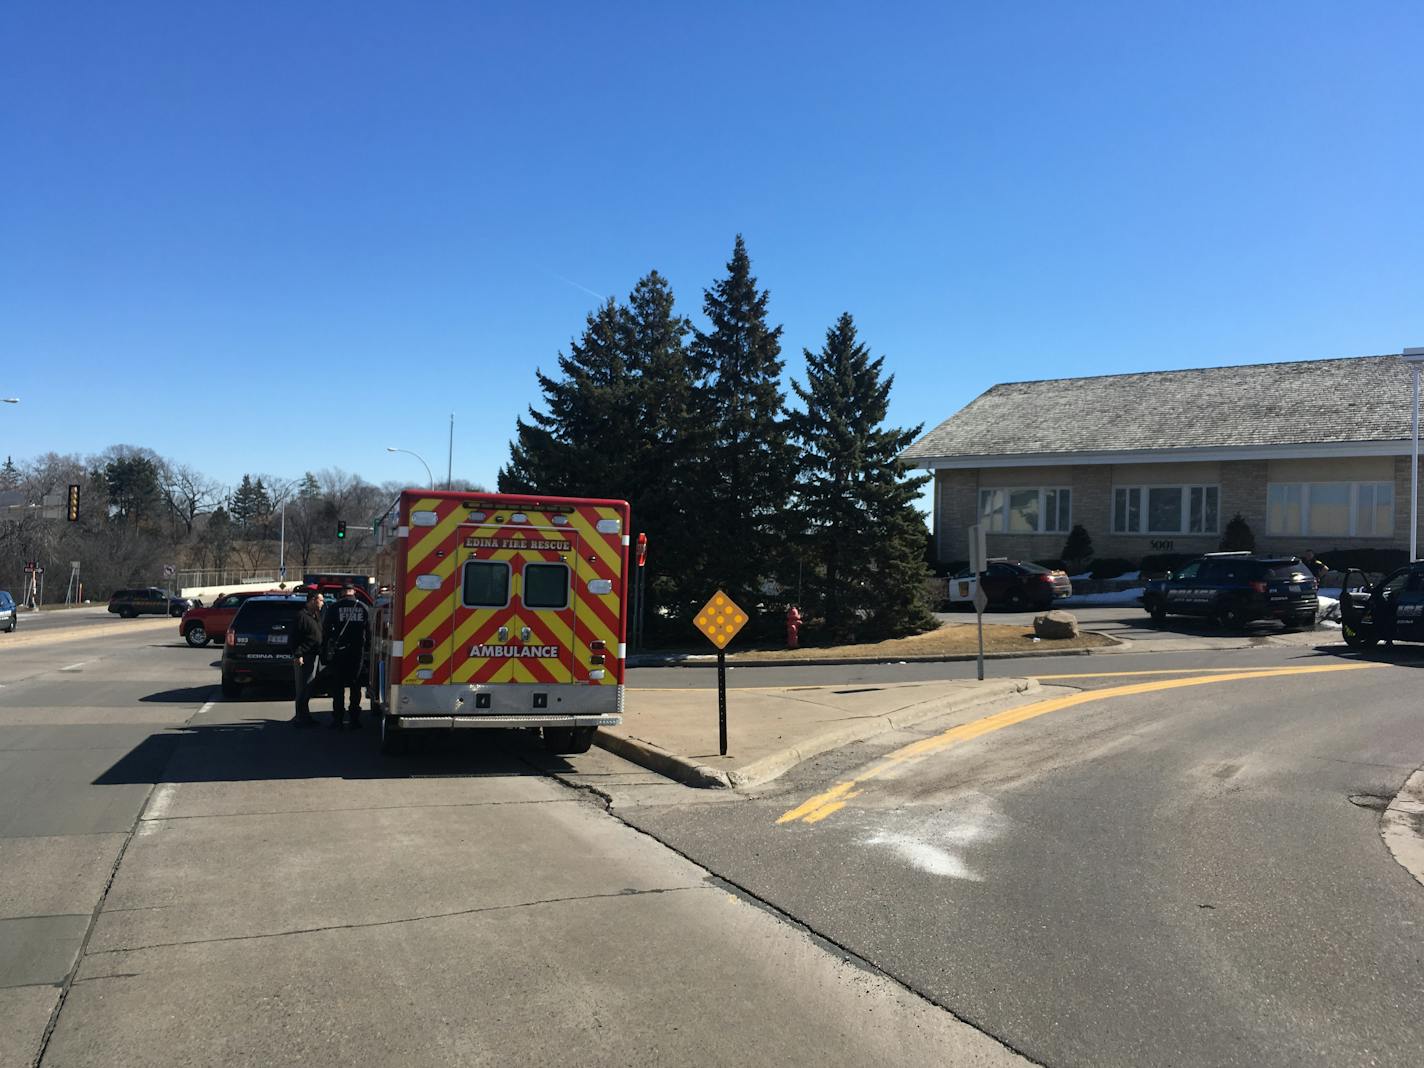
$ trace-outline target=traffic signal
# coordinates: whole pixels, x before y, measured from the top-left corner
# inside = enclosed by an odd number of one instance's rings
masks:
[[[342,520],[338,521],[336,535],[337,539],[345,539],[346,535],[347,527],[346,521]]]
[[[79,519],[80,495],[80,485],[71,483],[68,487],[67,508],[67,520],[73,523]]]

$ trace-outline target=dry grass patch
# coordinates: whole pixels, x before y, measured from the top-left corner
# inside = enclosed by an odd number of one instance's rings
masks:
[[[746,661],[776,659],[815,659],[831,657],[898,659],[974,654],[978,649],[977,627],[972,623],[945,623],[935,630],[908,637],[864,644],[804,647],[797,649],[758,649],[729,651],[729,659]],[[1044,652],[1067,649],[1082,649],[1103,647],[1115,644],[1111,639],[1097,633],[1081,633],[1075,639],[1035,640],[1031,626],[984,623],[984,648],[986,652]]]

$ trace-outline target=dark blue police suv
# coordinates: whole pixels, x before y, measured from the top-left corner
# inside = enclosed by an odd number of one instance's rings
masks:
[[[1168,615],[1201,616],[1235,629],[1255,620],[1274,619],[1293,627],[1313,627],[1319,610],[1318,584],[1307,566],[1298,558],[1237,552],[1209,553],[1160,579],[1147,582],[1142,603],[1156,624],[1164,621]]]

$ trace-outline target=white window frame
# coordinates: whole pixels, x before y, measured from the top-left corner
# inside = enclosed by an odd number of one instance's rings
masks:
[[[1395,486],[1392,480],[1347,481],[1337,480],[1314,482],[1272,482],[1267,484],[1266,513],[1268,536],[1281,537],[1347,537],[1353,539],[1388,539],[1393,537],[1398,502],[1395,498]],[[1313,535],[1309,533],[1311,488],[1317,485],[1341,486],[1348,485],[1350,490],[1348,507],[1349,533],[1337,535]],[[1378,503],[1378,491],[1381,486],[1388,487],[1391,499],[1390,527],[1384,531],[1358,532],[1357,527],[1359,496],[1362,487],[1370,487],[1375,494]],[[1271,526],[1271,499],[1273,492],[1278,489],[1284,490],[1289,487],[1297,488],[1300,493],[1300,519],[1299,528],[1295,530],[1277,530]]]
[[[1030,536],[1047,535],[1066,535],[1072,528],[1073,491],[1071,486],[984,486],[979,488],[976,500],[978,523],[987,524],[986,529],[990,533]],[[1030,492],[1038,493],[1038,529],[1031,531],[1011,531],[1008,526],[1009,503],[1012,494]],[[1047,499],[1050,494],[1068,494],[1068,514],[1066,524],[1061,530],[1056,527],[1059,497],[1055,496],[1054,515],[1050,521],[1048,514]],[[997,493],[1002,495],[1000,505],[986,521],[984,509],[984,494]]]
[[[1110,524],[1112,533],[1119,535],[1150,535],[1207,536],[1220,534],[1222,507],[1220,487],[1218,483],[1189,483],[1185,484],[1146,484],[1114,485],[1110,501]],[[1180,494],[1178,525],[1176,529],[1154,529],[1149,526],[1149,495],[1151,490],[1177,490]],[[1195,489],[1202,491],[1202,507],[1204,513],[1207,491],[1216,491],[1216,524],[1208,529],[1204,516],[1202,530],[1191,530],[1192,493]],[[1129,493],[1138,492],[1138,524],[1136,528],[1119,527],[1117,504],[1118,492]]]

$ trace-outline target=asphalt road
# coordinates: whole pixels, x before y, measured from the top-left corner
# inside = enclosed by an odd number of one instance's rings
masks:
[[[829,755],[802,766],[755,799],[723,804],[662,804],[635,794],[615,808],[624,818],[1038,1062],[1053,1065],[1418,1065],[1424,1034],[1424,889],[1389,855],[1380,838],[1378,808],[1424,760],[1424,718],[1418,701],[1419,653],[1400,650],[1398,665],[1352,669],[1357,660],[1328,650],[1261,648],[1230,652],[1015,660],[996,669],[1033,674],[1094,673],[1076,680],[1044,679],[1061,694],[1095,691],[1101,699],[1054,711],[886,765],[887,754],[936,734],[932,724]],[[1108,688],[1168,681],[1211,667],[1221,674],[1272,667],[1347,669],[1245,679],[1106,698]],[[924,671],[961,672],[964,664],[844,668],[844,681],[880,681]],[[764,685],[824,676],[827,668],[746,670]],[[1108,677],[1102,671],[1165,673]],[[676,670],[653,672],[672,685]]]
[[[121,635],[126,625],[131,624],[135,620],[124,620],[107,611],[107,604],[70,609],[42,608],[37,612],[24,611],[19,614],[16,634],[21,635],[38,632],[49,634],[65,630],[103,628],[97,633]],[[173,633],[177,634],[179,619],[172,617]],[[154,616],[140,616],[138,620],[150,620],[162,617]],[[0,634],[0,649],[8,635]]]
[[[173,633],[128,633],[0,648],[0,1065],[54,1065],[647,1064],[1009,1065],[1021,1062],[1000,1044],[770,911],[608,813],[592,788],[689,798],[692,793],[600,751],[566,760],[546,756],[523,736],[481,733],[439,740],[395,761],[377,753],[375,732],[293,731],[288,700],[280,692],[220,703],[213,650],[189,650]]]

